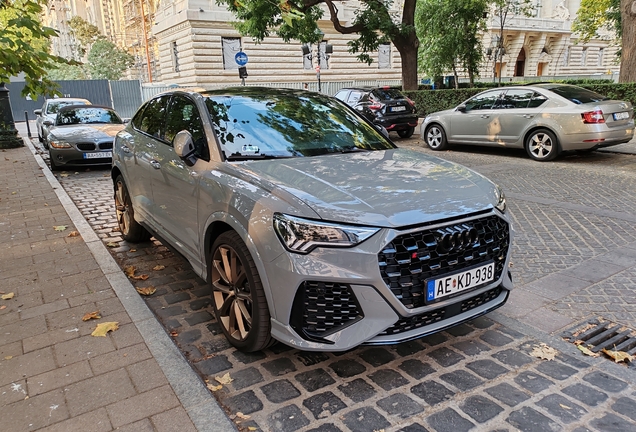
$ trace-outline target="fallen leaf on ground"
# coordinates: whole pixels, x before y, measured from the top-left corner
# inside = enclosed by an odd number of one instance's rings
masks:
[[[136,267],[134,266],[128,266],[124,268],[125,274],[129,277],[133,276],[136,270]]]
[[[257,428],[253,426],[249,426],[248,429],[250,431],[256,431],[257,429]]]
[[[101,336],[105,337],[108,332],[117,330],[118,328],[118,322],[106,322],[104,323],[98,324],[94,331],[90,334],[93,336]]]
[[[603,354],[604,353],[611,358],[617,363],[626,361],[632,362],[633,360],[633,356],[625,352],[621,351],[615,351],[606,349],[602,349]]]
[[[140,280],[144,281],[148,279],[149,277],[149,275],[145,274],[140,274],[142,275],[138,275],[130,276],[131,279],[136,280]]]
[[[241,419],[246,420],[250,418],[250,416],[248,415],[246,415],[241,412],[237,412],[235,416]]]
[[[114,248],[119,246],[119,244],[117,243],[112,242],[108,242],[106,245],[107,247]]]
[[[223,386],[221,385],[215,386],[211,384],[207,384],[207,387],[210,391],[215,392],[223,388]]]
[[[178,336],[178,332],[174,330],[173,329],[170,333],[170,336],[174,337]]]
[[[60,177],[68,177],[68,174],[67,173],[64,173],[60,174]]]
[[[91,312],[85,314],[82,318],[82,321],[88,321],[91,319],[100,319],[101,317],[99,310]]]
[[[18,193],[17,192],[15,191],[10,194],[14,195]]]
[[[554,360],[557,353],[556,349],[549,347],[546,343],[542,343],[539,345],[534,345],[533,350],[530,355],[537,358],[549,360]]]
[[[572,408],[568,406],[563,404],[558,404],[563,408],[569,410]]]
[[[63,231],[67,229],[67,226],[63,225],[59,226],[55,226],[53,227],[55,231]]]
[[[152,268],[154,269],[151,270],[158,271],[165,269],[165,266],[163,265],[158,265]]]
[[[149,296],[155,293],[156,292],[156,288],[152,286],[147,286],[149,287],[136,287],[136,291],[140,294],[145,296]]]
[[[0,310],[6,309],[7,306],[6,305],[2,305],[1,307],[0,305]]]
[[[15,294],[12,292],[5,294],[1,296],[2,300],[8,300],[13,298]]]
[[[129,252],[133,253],[137,251],[136,249],[130,249]]]
[[[586,326],[578,330],[572,334],[572,337],[576,338],[577,337],[581,334],[597,326],[593,324],[587,324]]]
[[[595,353],[583,345],[577,345],[577,348],[584,354],[593,357],[599,357],[600,354],[599,353]]]
[[[9,360],[13,358],[13,356],[5,356],[4,358],[5,360]]]
[[[75,237],[79,236],[79,232],[77,231],[71,231],[68,235],[68,237]]]
[[[231,378],[229,372],[224,375],[220,377],[216,376],[215,375],[215,380],[221,384],[226,385],[232,382],[233,380],[233,378]]]

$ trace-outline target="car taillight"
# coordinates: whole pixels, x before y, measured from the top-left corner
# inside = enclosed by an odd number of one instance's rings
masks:
[[[582,113],[581,115],[585,124],[590,124],[605,123],[603,112],[600,110],[594,110],[596,111],[591,111]]]
[[[410,105],[414,108],[415,107],[414,100],[413,102],[410,98],[406,97],[406,99]]]
[[[368,108],[373,111],[377,111],[382,109],[383,106],[384,105],[378,102],[374,102],[376,103],[370,104]]]

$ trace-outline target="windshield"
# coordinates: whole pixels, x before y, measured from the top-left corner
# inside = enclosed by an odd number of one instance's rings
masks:
[[[58,113],[59,109],[66,106],[75,105],[86,105],[86,103],[82,101],[58,101],[54,102],[49,102],[47,106],[47,113],[50,114]]]
[[[116,112],[107,109],[99,108],[92,108],[86,107],[67,110],[64,110],[58,113],[56,120],[56,125],[94,124],[122,124],[123,122]]]
[[[383,101],[387,101],[397,99],[404,99],[404,96],[397,89],[385,88],[380,88],[372,91],[373,96],[378,100]]]
[[[383,150],[394,148],[393,144],[371,125],[361,120],[340,102],[332,98],[304,92],[262,91],[248,89],[244,91],[235,91],[233,95],[209,95],[205,101],[226,158],[230,160],[267,158],[272,157],[299,157],[358,151]]]
[[[565,98],[576,104],[594,103],[601,101],[608,100],[608,98],[592,91],[580,87],[572,86],[557,86],[549,89],[560,96]]]

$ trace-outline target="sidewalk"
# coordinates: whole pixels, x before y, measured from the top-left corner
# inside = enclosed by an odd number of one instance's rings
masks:
[[[235,430],[205,386],[188,365],[85,220],[31,146],[0,151],[0,293],[13,298],[0,300],[0,423],[2,431],[158,431]],[[91,336],[96,324],[117,321],[119,328],[103,337]],[[82,316],[97,310],[102,318],[83,322]]]

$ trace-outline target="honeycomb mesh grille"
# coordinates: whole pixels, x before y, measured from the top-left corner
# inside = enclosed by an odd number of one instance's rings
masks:
[[[323,334],[350,322],[363,316],[354,295],[349,285],[344,284],[311,281],[313,282],[304,282],[299,289],[304,291],[303,313],[302,326],[305,331],[311,334]]]
[[[428,229],[398,236],[378,254],[379,268],[385,284],[402,304],[409,309],[425,306],[425,285],[427,280],[442,275],[459,271],[483,263],[495,261],[495,281],[501,277],[510,243],[509,228],[508,223],[496,215],[492,215],[460,223],[450,223],[441,229],[471,230],[475,229],[477,233],[476,241],[461,250],[446,252],[441,245],[440,228]]]
[[[470,310],[487,303],[497,298],[502,291],[502,287],[496,287],[481,294],[463,301],[460,308],[453,307],[454,305],[433,310],[420,315],[401,319],[392,326],[379,334],[381,335],[393,335],[423,327],[441,321],[445,319],[449,319],[459,314]]]

